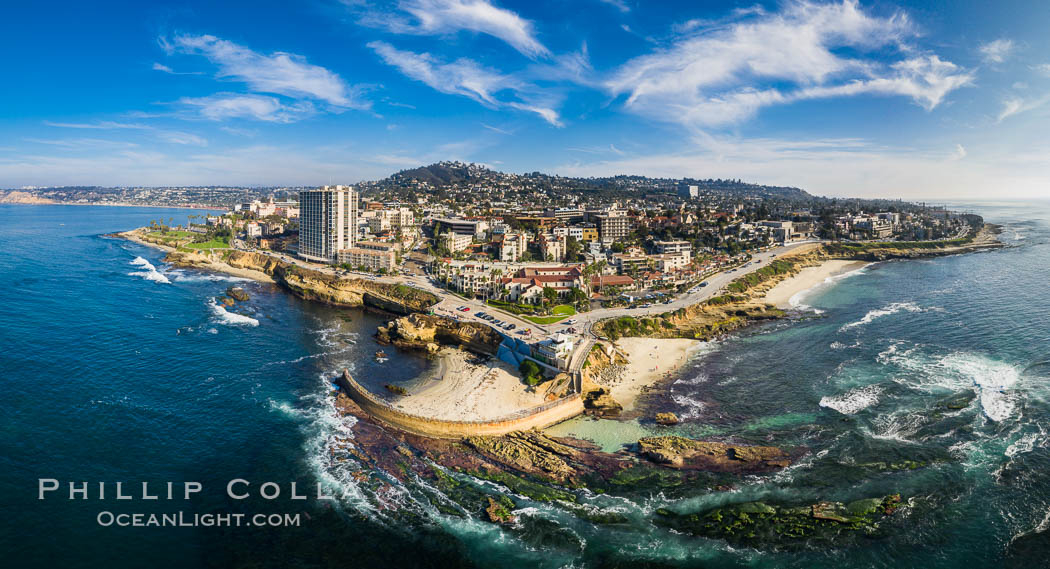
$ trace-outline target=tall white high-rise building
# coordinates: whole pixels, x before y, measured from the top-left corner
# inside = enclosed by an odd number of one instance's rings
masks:
[[[357,238],[358,199],[357,193],[349,186],[324,186],[317,190],[300,191],[300,214],[299,255],[304,259],[329,263],[337,261],[339,250],[353,248]]]

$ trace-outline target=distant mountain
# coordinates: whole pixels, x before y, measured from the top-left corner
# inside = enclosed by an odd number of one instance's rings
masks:
[[[446,161],[411,169],[403,170],[389,177],[388,180],[395,182],[417,181],[437,187],[487,179],[498,174],[485,167],[474,163],[450,162]]]

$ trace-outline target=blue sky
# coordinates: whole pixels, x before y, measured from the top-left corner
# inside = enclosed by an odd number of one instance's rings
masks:
[[[1045,32],[1050,5],[1035,1],[886,2],[882,1],[644,2],[637,0],[403,0],[399,2],[305,0],[300,2],[66,2],[8,5],[0,26],[5,81],[0,93],[0,187],[73,184],[124,185],[208,184],[295,185],[375,179],[406,167],[447,159],[480,162],[505,171],[592,175],[631,174],[733,178],[803,187],[817,194],[904,197],[1038,197],[1050,195],[1050,38]]]

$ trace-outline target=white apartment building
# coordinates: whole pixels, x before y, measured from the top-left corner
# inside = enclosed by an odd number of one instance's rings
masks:
[[[688,256],[691,256],[692,245],[691,242],[684,240],[660,241],[659,240],[654,243],[657,254],[677,254],[684,253]]]
[[[567,239],[565,235],[549,234],[541,234],[537,240],[541,251],[544,256],[543,260],[557,262],[562,261],[565,255],[567,246]]]
[[[452,232],[447,232],[440,237],[440,241],[449,252],[456,252],[464,250],[470,246],[473,240],[472,235],[465,235]]]
[[[663,272],[673,272],[680,269],[686,268],[690,262],[690,257],[684,253],[668,253],[654,256],[656,263],[657,269]]]
[[[317,190],[300,191],[300,217],[299,256],[308,260],[330,263],[337,260],[339,250],[354,248],[357,236],[358,200],[357,193],[349,186],[325,186]]]
[[[499,247],[499,260],[511,263],[518,262],[527,250],[527,239],[525,235],[520,233],[508,233],[504,235]]]
[[[370,242],[361,242],[356,245],[358,246],[338,251],[338,260],[340,264],[347,263],[353,267],[364,267],[373,271],[384,269],[391,272],[396,266],[396,256],[397,246],[393,244]]]
[[[623,239],[629,235],[631,230],[631,219],[619,211],[613,211],[606,214],[596,216],[599,236],[602,243],[612,243]]]

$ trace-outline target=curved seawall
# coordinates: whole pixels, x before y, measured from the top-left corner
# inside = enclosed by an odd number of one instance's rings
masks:
[[[435,419],[407,413],[396,409],[380,399],[358,383],[345,370],[335,381],[341,390],[364,410],[375,418],[396,428],[420,435],[438,438],[458,438],[477,435],[500,435],[515,431],[546,427],[582,414],[584,410],[582,398],[576,393],[564,398],[497,419],[488,421],[452,421]]]

